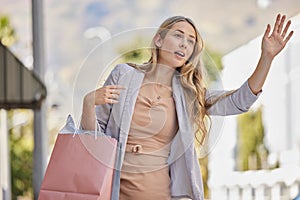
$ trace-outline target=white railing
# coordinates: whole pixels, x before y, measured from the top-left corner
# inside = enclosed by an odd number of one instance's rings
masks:
[[[282,168],[278,168],[273,170],[262,170],[239,172],[235,171],[219,177],[212,177],[209,181],[210,192],[211,200],[291,200],[300,194],[300,167],[286,167]]]

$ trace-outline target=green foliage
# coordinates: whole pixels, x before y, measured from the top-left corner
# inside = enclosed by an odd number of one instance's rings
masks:
[[[254,111],[250,111],[239,116],[238,119],[238,131],[237,154],[237,170],[244,171],[249,170],[253,170],[266,168],[267,159],[268,151],[264,144],[264,129],[262,119],[262,108],[257,109],[259,110]]]
[[[15,41],[15,32],[12,26],[11,26],[9,18],[6,16],[0,16],[0,41],[3,45],[8,46],[12,45]]]
[[[136,49],[134,50],[133,50],[124,54],[123,57],[125,62],[134,63],[143,63],[148,61],[150,57],[149,54],[150,56],[149,50],[147,49]]]
[[[218,79],[218,73],[222,71],[223,70],[222,59],[221,61],[222,56],[220,53],[211,51],[208,49],[203,50],[202,58],[204,65],[204,66],[207,72],[208,78],[209,78],[208,82],[211,81],[217,81]]]
[[[119,52],[122,52],[122,55],[119,60],[116,61],[116,63],[132,63],[141,64],[147,62],[150,58],[151,55],[150,50],[150,49],[145,47],[147,46],[146,41],[145,41],[141,38],[136,38],[133,43],[130,43],[125,46],[120,47]],[[143,47],[145,48],[140,48]]]
[[[9,130],[9,140],[10,156],[11,178],[12,199],[15,200],[20,196],[32,197],[33,190],[32,185],[32,174],[33,160],[32,156],[33,150],[33,138],[32,129],[33,131],[32,123],[33,119],[31,111],[27,110],[16,110],[18,109],[8,111],[8,123],[11,128]],[[0,16],[0,41],[3,45],[8,46],[12,45],[15,41],[15,32],[10,22],[9,17],[5,16]],[[15,117],[16,115],[26,119],[24,123],[19,124],[15,126],[19,119]]]
[[[8,124],[13,127],[9,131],[10,160],[11,166],[11,175],[12,195],[12,199],[14,200],[18,199],[18,196],[27,196],[31,197],[33,192],[32,183],[33,183],[32,179],[33,159],[33,132],[32,134],[33,126],[33,118],[32,113],[28,110],[9,110],[8,113]],[[22,124],[15,124],[18,123],[15,119],[16,115],[23,117],[26,117],[26,121],[22,122]]]
[[[199,159],[200,167],[200,172],[201,170],[203,184],[204,190],[204,197],[207,198],[209,197],[209,188],[207,182],[208,184],[209,173],[208,166],[208,162],[209,160],[207,156],[201,159]]]

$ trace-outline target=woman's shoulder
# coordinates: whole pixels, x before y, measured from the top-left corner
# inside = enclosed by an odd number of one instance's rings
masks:
[[[121,74],[128,73],[128,72],[137,70],[132,64],[124,63],[119,63],[121,64],[117,64],[112,71],[112,73],[116,73]]]

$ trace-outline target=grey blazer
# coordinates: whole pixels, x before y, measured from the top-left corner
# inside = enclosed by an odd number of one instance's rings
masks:
[[[187,197],[196,200],[204,200],[204,193],[200,168],[194,144],[194,134],[193,126],[188,115],[186,103],[178,72],[176,72],[172,79],[173,97],[175,102],[179,129],[171,145],[171,150],[168,162],[170,168],[171,186],[171,193],[172,197]],[[117,170],[121,169],[124,157],[128,134],[130,127],[132,117],[137,96],[144,77],[144,73],[126,64],[118,64],[112,71],[104,85],[121,85],[127,88],[121,92],[119,99],[119,103],[115,104],[106,104],[97,106],[96,109],[97,120],[103,132],[112,137],[117,138],[121,145],[120,162]],[[252,93],[246,81],[238,90],[229,96],[220,100],[208,110],[209,114],[214,115],[231,115],[246,112],[259,96]],[[120,179],[117,175],[114,181],[114,199],[118,199]],[[225,91],[207,91],[206,96],[206,100],[213,96],[222,94]]]

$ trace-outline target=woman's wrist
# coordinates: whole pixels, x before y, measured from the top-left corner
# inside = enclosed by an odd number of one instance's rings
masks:
[[[83,103],[84,108],[85,107],[90,107],[94,108],[95,105],[94,96],[92,93],[87,94],[84,98]]]
[[[261,59],[264,59],[265,61],[272,62],[275,56],[270,53],[266,51],[262,51],[261,53],[261,57],[260,55]]]

